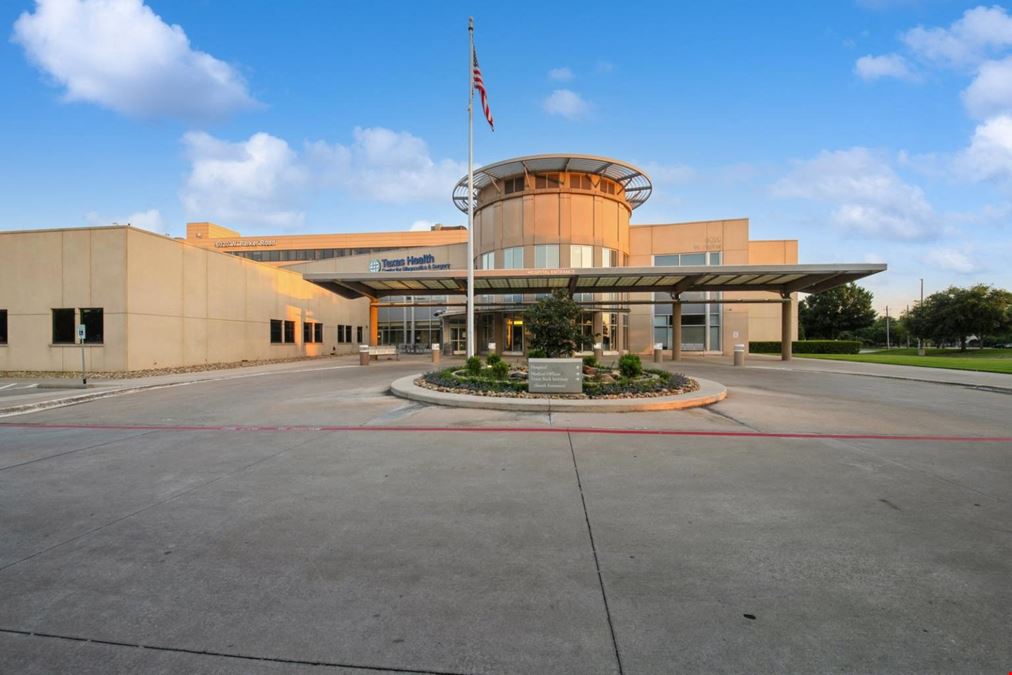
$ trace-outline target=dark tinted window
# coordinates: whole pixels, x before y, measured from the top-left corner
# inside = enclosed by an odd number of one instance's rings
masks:
[[[357,330],[357,342],[362,345],[363,339],[363,327],[358,325]]]
[[[323,335],[323,324],[317,323],[314,326],[314,341],[321,344],[324,340]]]
[[[7,310],[0,310],[0,344],[7,344],[8,340],[8,329],[7,320],[8,315]]]
[[[75,315],[74,309],[71,308],[67,309],[52,309],[52,344],[73,344],[76,340]]]
[[[270,343],[283,343],[283,337],[282,320],[270,320]]]
[[[102,343],[104,339],[104,331],[103,308],[83,308],[80,310],[81,318],[81,322],[85,327],[85,343]]]
[[[284,342],[289,343],[295,342],[295,321],[286,320],[284,323]]]
[[[312,336],[312,324],[304,321],[303,326],[303,343],[310,343],[313,341]]]

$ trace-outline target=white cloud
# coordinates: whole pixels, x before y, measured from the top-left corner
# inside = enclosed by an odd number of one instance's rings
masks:
[[[286,229],[301,224],[305,215],[295,207],[308,183],[308,173],[286,141],[262,132],[255,134],[245,141],[233,143],[217,139],[203,132],[190,132],[182,139],[192,166],[180,196],[189,217],[222,221],[238,225],[257,224]]]
[[[88,212],[85,216],[85,222],[91,226],[109,225],[114,224],[127,225],[159,233],[164,233],[164,222],[159,209],[152,208],[144,211],[138,211],[124,217],[108,219],[94,211]]]
[[[939,247],[928,251],[922,258],[922,262],[930,266],[938,268],[949,272],[953,272],[961,274],[967,274],[977,270],[978,266],[965,251],[949,248],[943,248]]]
[[[417,220],[412,223],[408,231],[430,231],[432,227],[436,223],[426,220]]]
[[[194,50],[181,26],[167,24],[140,0],[37,0],[35,11],[22,13],[14,24],[13,41],[21,45],[32,62],[64,89],[64,100],[91,102],[129,116],[145,118],[169,117],[190,120],[211,119],[255,104],[238,72],[231,66],[202,51]]]
[[[559,89],[553,91],[544,101],[544,108],[549,114],[558,115],[573,120],[584,117],[590,110],[591,105],[577,93],[567,89]]]
[[[345,190],[356,196],[387,202],[398,202],[449,197],[454,185],[466,172],[466,164],[449,159],[433,160],[424,140],[409,133],[376,128],[354,128],[352,144],[346,146],[319,141],[307,144],[308,162],[325,183]]]
[[[425,141],[407,132],[397,132],[382,128],[356,128],[350,145],[317,141],[306,143],[303,153],[297,152],[284,140],[261,131],[241,142],[223,141],[203,132],[190,132],[182,138],[192,168],[179,195],[189,217],[216,220],[241,226],[254,225],[288,228],[300,225],[305,220],[302,206],[310,195],[326,189],[337,189],[359,199],[393,202],[434,199],[448,200],[454,185],[466,171],[466,164],[448,159],[432,160]]]
[[[925,239],[937,235],[936,217],[921,188],[905,183],[885,160],[883,156],[866,148],[858,147],[840,151],[824,151],[813,159],[796,162],[793,171],[772,186],[773,195],[784,198],[799,198],[828,203],[834,207],[831,216],[832,222],[841,229],[871,237],[905,240]]]
[[[693,168],[683,164],[662,164],[655,162],[648,162],[642,166],[654,183],[680,183],[688,181],[696,177],[697,173]]]
[[[990,119],[976,127],[970,146],[957,157],[956,166],[962,175],[973,180],[995,180],[1004,182],[1012,180],[1012,116],[1004,115]]]
[[[926,60],[950,67],[960,67],[971,66],[985,59],[989,53],[1012,46],[1012,19],[1002,7],[996,5],[991,7],[980,6],[965,11],[962,17],[946,28],[927,28],[919,26],[906,32],[902,37],[903,41],[914,54]]]
[[[560,81],[568,81],[573,79],[574,75],[572,71],[569,67],[557,67],[548,71],[548,77],[553,80]]]
[[[968,88],[962,94],[964,103],[969,113],[974,117],[983,118],[1004,112],[1012,111],[1012,56],[999,61],[987,61],[981,65],[975,78]]]
[[[900,79],[912,80],[917,78],[903,57],[897,54],[889,54],[880,56],[867,55],[859,58],[855,64],[855,71],[862,79],[871,80],[888,77]]]

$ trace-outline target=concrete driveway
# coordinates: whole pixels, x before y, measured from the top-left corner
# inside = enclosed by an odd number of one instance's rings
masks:
[[[1005,672],[1012,666],[1012,505],[1012,395],[971,387],[802,370],[737,369],[690,361],[680,369],[728,384],[730,398],[708,409],[660,413],[543,415],[429,407],[392,398],[384,392],[390,380],[420,369],[405,361],[360,368],[287,370],[153,390],[0,419],[0,672],[350,673]]]

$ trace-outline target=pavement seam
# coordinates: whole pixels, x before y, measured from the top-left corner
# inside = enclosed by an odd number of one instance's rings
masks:
[[[238,474],[265,461],[275,458],[285,453],[312,442],[315,438],[311,437],[290,447],[241,467],[234,471],[222,475],[171,495],[163,499],[150,504],[65,540],[52,545],[6,565],[0,568],[0,574],[15,566],[63,546],[77,541],[153,508],[160,506],[205,487]]]
[[[567,437],[570,449],[584,516],[598,579],[607,621],[617,665],[619,675],[623,675],[624,671],[620,652],[608,601],[595,542],[591,525],[581,478],[576,458],[571,434],[567,433]]]
[[[66,451],[29,460],[19,463],[6,466],[0,466],[0,472],[21,467],[35,463],[45,461],[62,457],[79,452],[95,449],[121,441],[131,439],[139,438],[155,432],[154,430],[150,430],[134,434],[129,434],[120,438],[102,442],[94,445],[77,448]]]
[[[183,654],[296,665],[351,669],[372,672],[385,672],[406,673],[414,675],[468,675],[457,671],[423,670],[397,667],[364,665],[316,660],[308,660],[293,658],[256,656],[254,655],[158,645],[91,638],[51,633],[4,628],[0,628],[0,633],[5,634],[61,640],[105,646],[122,647]]]
[[[823,444],[831,448],[835,445],[842,446],[854,452],[901,468],[912,473],[921,474],[936,482],[942,483],[952,487],[969,491],[1000,502],[1005,502],[1003,498],[991,494],[934,473],[927,469],[908,465],[902,462],[867,451],[844,439],[828,438],[823,440]]]

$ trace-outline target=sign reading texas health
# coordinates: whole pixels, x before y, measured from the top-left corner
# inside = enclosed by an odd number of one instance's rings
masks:
[[[368,268],[369,272],[408,271],[441,270],[450,269],[450,263],[436,263],[435,255],[429,254],[416,255],[408,255],[402,258],[384,258],[371,260]]]

